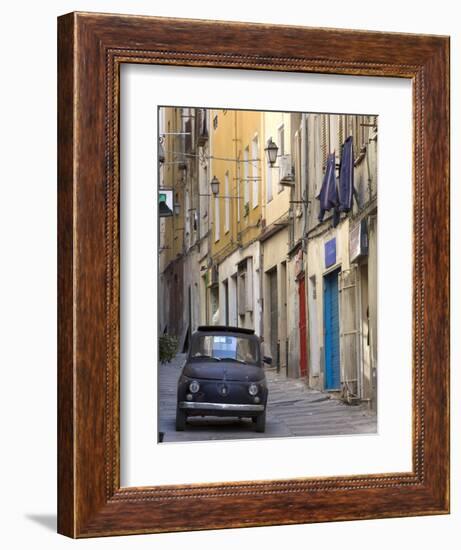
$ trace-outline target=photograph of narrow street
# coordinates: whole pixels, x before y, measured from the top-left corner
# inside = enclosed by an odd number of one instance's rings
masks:
[[[378,116],[371,114],[339,114],[261,111],[168,106],[158,108],[158,205],[159,227],[158,252],[158,443],[259,438],[371,434],[377,432],[377,166]]]

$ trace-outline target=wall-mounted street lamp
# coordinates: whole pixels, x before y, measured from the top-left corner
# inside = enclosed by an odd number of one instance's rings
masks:
[[[220,183],[217,177],[215,176],[213,176],[213,178],[210,183],[213,195],[217,196],[219,192],[219,189]]]
[[[293,188],[295,183],[293,166],[289,167],[288,163],[291,163],[291,155],[280,155],[281,161],[280,166],[275,166],[278,156],[279,146],[269,137],[265,151],[271,168],[276,168],[279,172],[279,184],[288,187]]]
[[[276,143],[272,140],[272,137],[270,137],[267,143],[267,145],[265,149],[266,154],[271,167],[275,165],[277,159],[278,147]]]
[[[159,138],[158,151],[158,160],[160,164],[163,164],[165,161],[165,154],[163,144],[163,138]]]
[[[227,195],[223,196],[219,195],[219,192],[220,182],[216,176],[213,176],[212,181],[211,179],[210,185],[212,193],[211,194],[203,193],[199,193],[198,196],[203,197],[212,197],[210,196],[218,197],[224,199],[240,199],[240,197],[238,196],[233,196]]]

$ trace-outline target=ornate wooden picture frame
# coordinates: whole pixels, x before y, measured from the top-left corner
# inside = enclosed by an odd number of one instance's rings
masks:
[[[74,13],[59,17],[58,162],[59,300],[58,323],[58,532],[71,537],[82,537],[391,517],[449,513],[449,41],[448,37],[129,16]],[[413,90],[413,206],[413,471],[373,475],[147,487],[120,487],[119,232],[119,86],[121,63],[134,63],[368,76],[387,76],[411,79]]]

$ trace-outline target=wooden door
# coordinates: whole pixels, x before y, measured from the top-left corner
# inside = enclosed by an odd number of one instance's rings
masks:
[[[299,308],[299,327],[300,349],[300,376],[308,376],[308,367],[307,344],[307,319],[306,310],[305,287],[305,278],[303,274],[298,280]]]

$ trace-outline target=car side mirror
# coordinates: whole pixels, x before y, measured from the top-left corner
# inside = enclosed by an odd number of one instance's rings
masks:
[[[272,363],[272,358],[267,356],[264,356],[263,358],[263,362],[268,364],[271,365]]]

